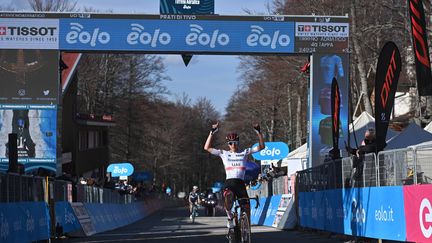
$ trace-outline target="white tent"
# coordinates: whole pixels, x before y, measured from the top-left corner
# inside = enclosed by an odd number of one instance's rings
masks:
[[[431,133],[432,133],[432,122],[431,122],[423,129],[425,130]]]
[[[288,154],[287,158],[292,158],[290,159],[297,158],[306,158],[307,154],[307,145],[306,143],[296,149],[292,151]]]
[[[351,147],[356,147],[356,140],[359,147],[364,138],[365,131],[370,128],[375,128],[375,119],[370,115],[366,112],[363,112],[358,118],[354,120],[352,124],[350,124],[350,143]],[[395,136],[399,134],[399,133],[389,128],[387,132],[386,139],[387,141]],[[355,130],[355,132],[352,131]]]
[[[387,141],[387,145],[385,148],[386,150],[402,148],[405,148],[409,146],[414,145],[425,142],[432,141],[432,134],[422,129],[421,127],[414,123],[410,123],[402,132]]]
[[[290,152],[287,157],[282,160],[282,162],[281,166],[287,166],[288,169],[287,172],[288,175],[291,175],[298,171],[305,169],[306,164],[307,150],[308,152],[307,145],[306,143],[304,144],[298,148]]]

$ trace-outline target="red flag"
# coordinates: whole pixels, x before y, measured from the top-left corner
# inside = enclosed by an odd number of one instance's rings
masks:
[[[408,0],[411,24],[411,28],[413,43],[413,49],[415,57],[416,66],[417,82],[417,86],[418,92],[420,96],[428,96],[432,95],[432,82],[429,53],[427,38],[427,34],[425,18],[422,0]]]

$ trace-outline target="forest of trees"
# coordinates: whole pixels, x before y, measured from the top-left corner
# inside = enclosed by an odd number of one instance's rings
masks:
[[[137,170],[152,170],[158,183],[165,182],[185,190],[195,184],[204,187],[215,181],[224,179],[224,170],[219,159],[206,153],[203,149],[203,144],[208,134],[211,123],[220,120],[223,127],[215,142],[214,146],[224,146],[223,134],[229,131],[237,131],[240,135],[242,144],[246,146],[256,142],[256,136],[252,131],[251,124],[260,122],[266,141],[284,141],[293,150],[305,142],[307,135],[307,100],[309,75],[299,70],[308,60],[308,56],[242,56],[237,91],[231,96],[224,116],[218,113],[210,101],[204,97],[194,102],[186,95],[173,102],[167,100],[168,91],[162,81],[176,78],[167,76],[163,59],[157,55],[119,54],[85,54],[78,68],[79,92],[79,111],[83,113],[104,114],[112,114],[117,126],[111,129],[110,138],[111,161],[131,161]],[[388,41],[394,41],[401,51],[403,66],[399,84],[399,91],[412,93],[417,105],[412,107],[412,111],[406,118],[426,122],[431,114],[430,98],[417,99],[415,88],[415,73],[407,6],[407,1],[393,0],[372,1],[367,0],[274,0],[268,5],[263,4],[263,12],[267,14],[290,15],[348,15],[350,19],[350,81],[352,110],[362,96],[357,116],[360,111],[366,111],[373,115],[373,89],[377,59],[382,46]],[[30,0],[34,10],[76,10],[74,1]],[[425,5],[426,19],[430,20],[431,6],[430,1],[424,1]],[[428,30],[432,22],[427,22]]]

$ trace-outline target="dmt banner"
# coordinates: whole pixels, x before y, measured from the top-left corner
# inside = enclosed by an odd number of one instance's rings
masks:
[[[405,204],[406,228],[406,240],[414,242],[432,242],[432,185],[418,185],[416,186],[404,186],[403,189]]]

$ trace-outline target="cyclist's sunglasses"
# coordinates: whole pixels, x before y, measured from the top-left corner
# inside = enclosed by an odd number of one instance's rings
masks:
[[[231,141],[227,143],[231,146],[235,144],[238,145],[239,142],[237,141]]]

